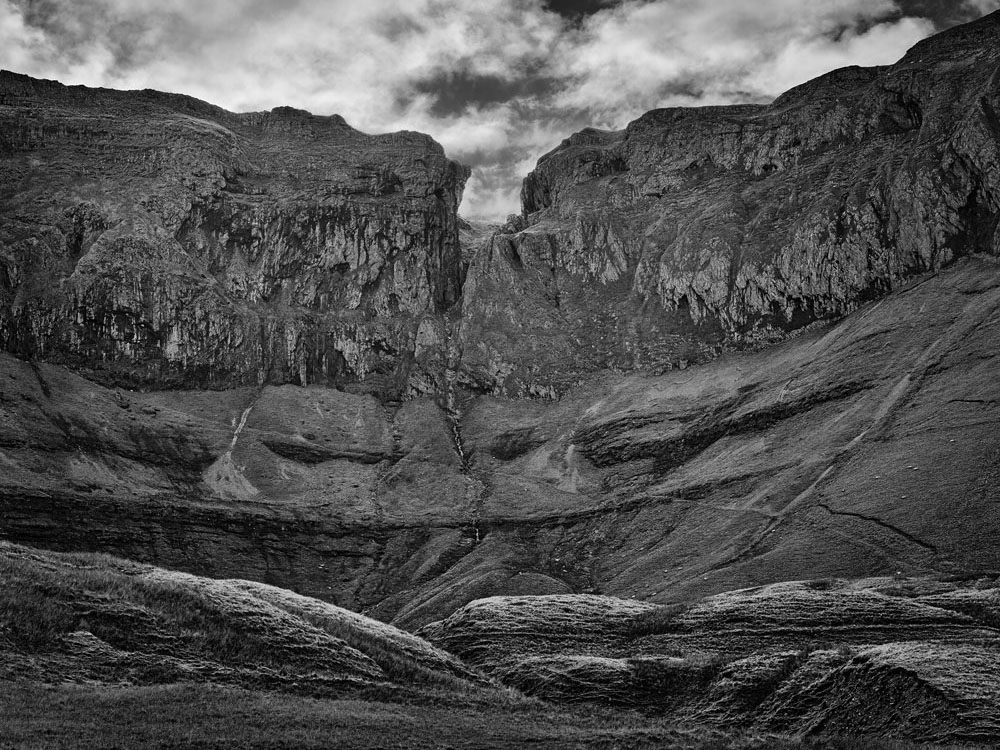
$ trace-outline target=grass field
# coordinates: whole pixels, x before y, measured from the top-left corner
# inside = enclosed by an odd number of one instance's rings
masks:
[[[178,748],[222,749],[309,748],[659,748],[683,750],[910,750],[920,745],[896,740],[854,738],[828,739],[726,734],[702,727],[684,729],[673,718],[648,716],[601,702],[581,708],[548,704],[489,681],[451,656],[413,635],[325,603],[257,583],[202,579],[100,555],[56,554],[0,542],[0,750]]]
[[[630,712],[611,712],[600,708],[576,711],[533,705],[495,709],[481,706],[411,705],[351,700],[324,700],[204,685],[121,687],[71,685],[45,686],[28,682],[0,683],[0,746],[3,750],[82,749],[130,750],[137,748],[241,749],[434,748],[650,748],[697,750],[911,750],[922,746],[899,741],[858,738],[804,739],[759,735],[723,736],[700,729],[685,730]]]

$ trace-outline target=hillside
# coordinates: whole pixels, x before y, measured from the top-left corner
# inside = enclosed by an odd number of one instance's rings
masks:
[[[109,744],[103,728],[76,738],[46,701],[58,701],[70,716],[156,714],[149,706],[183,704],[211,747],[321,746],[334,734],[343,746],[385,744],[435,746],[850,747],[854,733],[877,738],[868,747],[909,748],[913,742],[995,744],[1000,734],[998,640],[1000,444],[1000,11],[921,42],[894,66],[837,70],[763,105],[650,111],[619,132],[583,130],[544,156],[523,183],[523,213],[499,227],[467,223],[456,214],[468,171],[422,133],[363,134],[342,120],[285,108],[241,115],[172,93],[87,89],[0,71],[0,693],[0,705],[17,705],[13,748]],[[145,745],[183,745],[183,726],[159,716]],[[250,732],[271,718],[280,735]]]
[[[686,606],[655,607],[638,601],[589,596],[497,597],[480,600],[419,631],[423,636],[527,694],[553,701],[643,708],[650,713],[671,715],[678,722],[799,735],[869,735],[932,742],[993,742],[1000,731],[998,664],[1000,596],[995,577],[979,578],[819,580],[779,584],[717,595]]]
[[[334,606],[255,582],[198,578],[104,555],[58,554],[0,542],[0,716],[0,748],[29,748],[114,746],[173,747],[197,741],[199,747],[452,747],[626,747],[814,750],[857,747],[853,735],[872,733],[923,740],[986,741],[996,736],[996,660],[997,590],[993,579],[958,582],[885,580],[791,584],[708,599],[682,611],[603,597],[569,596],[488,599],[471,605],[423,631],[477,668],[415,636]],[[918,747],[900,740],[863,740],[869,748],[892,750]],[[535,700],[486,678],[479,668],[547,702]],[[567,701],[598,701],[585,710],[550,705]],[[847,736],[806,740],[794,735],[832,732]],[[860,722],[856,701],[869,701]],[[891,642],[900,637],[923,639],[903,644]]]
[[[0,545],[0,574],[4,583],[0,598],[0,680],[148,685],[185,682],[336,697],[369,695],[390,698],[419,697],[421,689],[485,699],[492,687],[487,680],[452,657],[412,635],[348,611],[280,589],[247,581],[205,579],[101,555],[60,555],[4,543]]]
[[[414,400],[387,412],[374,398],[315,387],[276,386],[218,392],[131,392],[104,388],[57,367],[0,357],[3,471],[0,482],[1,533],[10,540],[69,551],[105,551],[193,573],[262,580],[411,627],[442,618],[471,599],[498,594],[603,593],[665,602],[790,578],[1000,570],[995,543],[1000,456],[996,442],[1000,388],[994,374],[1000,301],[1000,267],[991,259],[972,257],[869,305],[834,325],[814,329],[765,351],[731,354],[706,364],[657,376],[604,373],[553,402],[479,398],[468,404],[459,426],[461,453],[444,411],[431,400]]]

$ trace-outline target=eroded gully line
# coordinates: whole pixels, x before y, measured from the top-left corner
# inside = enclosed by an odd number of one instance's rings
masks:
[[[879,403],[869,425],[838,451],[815,480],[780,511],[773,518],[739,554],[713,567],[717,569],[740,562],[754,556],[761,545],[788,517],[811,498],[819,486],[831,476],[841,464],[855,452],[867,437],[876,436],[885,430],[901,406],[911,400],[928,374],[944,360],[968,336],[987,321],[1000,305],[1000,288],[993,287],[965,305],[962,317],[926,348],[917,359],[911,368]],[[850,513],[890,529],[925,549],[936,551],[933,546],[879,519]],[[832,514],[848,514],[827,507],[826,510]]]

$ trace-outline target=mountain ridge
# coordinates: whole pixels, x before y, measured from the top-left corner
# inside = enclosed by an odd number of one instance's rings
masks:
[[[840,69],[785,93],[769,105],[650,111],[619,131],[582,130],[545,155],[524,181],[523,212],[499,228],[469,224],[457,214],[468,171],[421,133],[361,134],[337,116],[319,117],[291,108],[236,115],[182,95],[73,88],[0,71],[0,578],[0,673],[17,714],[12,741],[44,748],[62,741],[49,702],[71,715],[149,713],[180,704],[184,723],[131,732],[166,746],[221,718],[239,721],[205,746],[357,744],[495,745],[845,748],[923,742],[993,743],[1000,734],[999,566],[1000,410],[1000,12],[917,45],[895,66]],[[66,744],[111,744],[109,731],[78,719]]]
[[[356,626],[362,614],[444,644],[506,684],[563,703],[579,688],[596,701],[768,732],[843,732],[855,717],[876,735],[902,721],[912,739],[978,741],[996,730],[995,682],[975,677],[995,660],[1000,398],[1000,44],[1000,13],[916,47],[894,67],[838,70],[758,107],[650,111],[620,131],[584,130],[542,158],[525,181],[524,213],[494,231],[461,221],[457,209],[468,172],[425,135],[363,135],[341,122],[286,108],[240,116],[168,94],[98,93],[0,73],[0,555],[55,566],[58,553],[107,553],[201,577],[184,585],[240,602],[256,597],[283,623],[289,600]],[[141,668],[198,675],[204,664],[159,663],[100,645],[78,628],[66,631],[71,679]],[[366,658],[332,644],[353,684],[386,682]],[[276,686],[323,682],[290,655]],[[437,669],[472,683],[484,678],[426,646]],[[258,668],[222,661],[230,688]],[[956,667],[958,678],[947,677],[921,649]],[[58,606],[37,586],[38,607]],[[315,632],[298,624],[307,652]],[[906,700],[927,711],[897,711]],[[810,643],[809,627],[830,643]]]
[[[542,157],[522,185],[523,217],[495,239],[496,249],[469,272],[473,281],[510,273],[520,283],[493,286],[466,310],[466,361],[509,371],[510,384],[493,387],[512,396],[545,386],[557,392],[583,373],[607,367],[656,370],[711,358],[726,348],[766,344],[814,322],[834,320],[910,278],[946,265],[965,253],[1000,254],[997,63],[997,13],[923,41],[893,66],[839,69],[789,91],[770,104],[651,110],[618,131],[582,130]],[[490,323],[485,312],[501,305],[511,320],[507,326]],[[530,321],[538,319],[557,332],[529,332]]]

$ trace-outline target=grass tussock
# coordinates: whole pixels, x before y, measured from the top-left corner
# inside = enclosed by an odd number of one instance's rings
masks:
[[[347,748],[452,748],[456,750],[543,747],[553,750],[621,747],[636,750],[858,750],[919,750],[921,744],[899,740],[861,737],[806,738],[735,732],[728,734],[696,727],[678,727],[668,719],[597,707],[570,709],[534,704],[514,711],[495,706],[459,707],[412,706],[375,702],[325,700],[204,685],[178,685],[147,687],[45,686],[0,682],[0,704],[6,712],[0,750],[73,750],[100,747],[161,749],[193,746],[205,750],[278,748],[308,750]]]
[[[181,581],[148,579],[141,570],[138,575],[114,566],[102,566],[100,560],[87,560],[83,566],[71,558],[54,563],[42,557],[32,560],[0,554],[0,575],[6,583],[0,591],[0,628],[15,647],[29,651],[44,651],[57,648],[65,636],[74,631],[88,631],[107,644],[124,651],[177,652],[208,657],[225,663],[266,665],[280,668],[285,662],[285,654],[258,628],[242,626],[209,595]]]
[[[638,615],[630,621],[626,628],[625,634],[629,637],[641,637],[665,634],[675,631],[678,627],[677,618],[690,609],[691,605],[675,603],[662,605]]]

